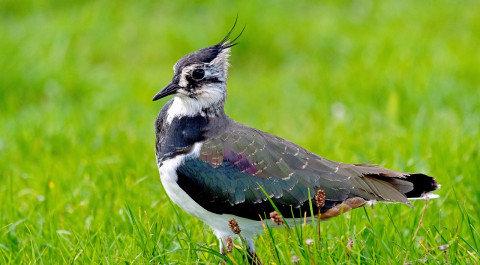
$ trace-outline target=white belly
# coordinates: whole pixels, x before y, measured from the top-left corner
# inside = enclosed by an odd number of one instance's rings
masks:
[[[173,202],[179,206],[183,210],[189,214],[199,219],[211,227],[217,236],[234,236],[228,225],[228,221],[235,218],[239,224],[243,235],[251,237],[261,232],[263,229],[261,222],[243,218],[236,217],[229,214],[216,214],[206,210],[192,199],[177,183],[178,177],[176,173],[177,168],[184,160],[190,156],[198,156],[202,143],[196,143],[189,154],[180,156],[164,161],[161,167],[159,167],[159,171],[162,184],[167,194]]]

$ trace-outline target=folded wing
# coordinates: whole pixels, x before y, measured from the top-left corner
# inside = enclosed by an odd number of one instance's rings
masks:
[[[396,172],[369,164],[344,164],[328,160],[316,155],[297,145],[278,137],[237,123],[224,133],[203,142],[199,158],[190,159],[177,169],[179,185],[203,207],[213,212],[221,214],[232,213],[246,218],[255,219],[274,210],[261,188],[262,187],[284,215],[302,217],[305,212],[309,215],[309,199],[313,198],[318,190],[324,190],[326,199],[325,204],[318,210],[313,202],[314,212],[325,212],[351,198],[361,198],[367,201],[372,200],[398,202],[409,204],[407,197],[411,195],[417,197],[437,188],[435,179],[422,174],[412,174]]]

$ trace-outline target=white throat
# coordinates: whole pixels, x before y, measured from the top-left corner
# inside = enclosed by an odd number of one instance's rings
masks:
[[[166,121],[169,125],[175,117],[190,116],[195,116],[199,115],[204,116],[214,116],[223,110],[223,106],[225,102],[226,97],[224,84],[221,85],[217,84],[210,84],[206,85],[200,89],[200,93],[195,96],[195,98],[189,97],[181,94],[174,97],[172,104],[167,112]]]

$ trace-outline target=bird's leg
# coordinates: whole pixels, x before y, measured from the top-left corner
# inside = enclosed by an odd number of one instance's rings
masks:
[[[258,255],[254,252],[253,253],[249,253],[248,260],[248,264],[257,265],[262,265],[262,264],[259,258],[258,259]]]
[[[223,255],[225,256],[226,254],[225,248],[226,242],[226,237],[221,236],[217,236],[217,237],[219,241],[219,252]],[[219,265],[222,265],[227,264],[227,260],[223,258],[222,259]]]
[[[220,236],[218,236],[219,244],[219,251],[222,255],[226,255],[225,247],[226,243],[226,237]]]
[[[247,238],[249,239],[246,239],[247,244],[248,258],[248,264],[257,265],[262,265],[262,264],[258,256],[255,251],[255,249],[254,242],[252,238]]]

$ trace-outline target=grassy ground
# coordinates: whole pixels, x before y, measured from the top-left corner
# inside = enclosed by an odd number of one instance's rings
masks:
[[[5,1],[0,2],[0,264],[67,264],[218,263],[216,239],[208,228],[170,203],[161,185],[155,163],[153,121],[165,101],[152,103],[152,96],[171,79],[173,63],[184,54],[219,41],[231,26],[237,12],[247,27],[240,44],[233,49],[226,111],[234,119],[291,140],[327,158],[347,162],[364,162],[372,159],[383,166],[406,172],[420,171],[435,176],[442,185],[441,198],[430,201],[420,225],[424,202],[414,202],[415,210],[403,205],[383,204],[361,209],[321,224],[322,239],[319,245],[316,226],[299,226],[288,229],[274,229],[256,239],[257,252],[265,264],[289,264],[294,256],[299,257],[299,264],[357,264],[364,263],[397,264],[408,262],[479,264],[480,160],[480,53],[478,49],[480,26],[478,1],[357,1],[291,2],[278,5],[271,1],[246,2],[138,1]],[[242,251],[238,249],[228,256],[233,264],[242,264]],[[307,238],[314,239],[312,246],[305,243]],[[349,237],[353,243],[347,248]]]

